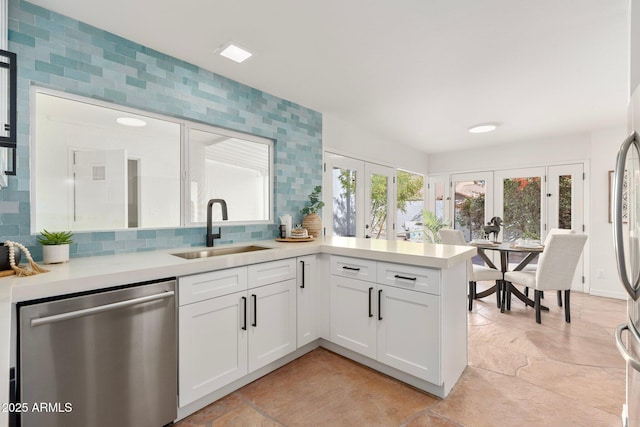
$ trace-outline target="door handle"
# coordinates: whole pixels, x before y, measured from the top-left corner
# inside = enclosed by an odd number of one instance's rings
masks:
[[[31,325],[32,327],[81,317],[123,308],[147,302],[163,299],[174,296],[174,291],[170,291],[162,293],[151,295],[104,305],[79,310],[50,316],[41,318],[37,318],[31,319]]]
[[[253,317],[252,326],[255,327],[257,326],[257,296],[256,294],[252,294],[251,296],[253,300]]]
[[[240,328],[243,330],[247,330],[247,299],[244,295],[242,298],[243,302],[243,309],[244,319],[243,326]]]
[[[635,331],[631,330],[627,324],[621,324],[616,328],[615,337],[616,341],[616,345],[620,353],[627,363],[633,367],[636,371],[640,372],[640,361],[634,357],[627,349],[622,341],[622,332],[627,329],[634,339],[640,341],[640,337]]]
[[[383,320],[381,313],[381,302],[382,294],[383,290],[381,289],[379,290],[378,291],[378,320]]]
[[[373,287],[370,287],[368,291],[369,293],[368,310],[369,308],[369,318],[373,317],[372,308],[372,297]]]
[[[302,266],[301,285],[300,288],[305,288],[305,261],[300,261],[300,262]]]
[[[614,246],[616,254],[619,275],[622,283],[628,293],[635,302],[640,296],[640,277],[633,278],[633,284],[628,276],[624,252],[624,236],[622,222],[623,188],[625,177],[625,169],[626,157],[629,150],[633,147],[640,152],[640,148],[638,144],[638,134],[634,131],[630,136],[625,139],[618,153],[614,176],[613,205],[613,218]],[[633,179],[629,176],[628,179]]]

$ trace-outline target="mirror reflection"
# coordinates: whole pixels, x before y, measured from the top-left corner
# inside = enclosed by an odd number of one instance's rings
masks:
[[[88,102],[84,99],[37,91],[35,95],[34,133],[32,176],[34,186],[32,190],[32,232],[44,229],[57,230],[107,230],[142,227],[146,228],[175,227],[180,226],[180,124],[140,114]]]
[[[206,210],[208,199],[224,199],[228,208],[228,220],[235,222],[248,222],[269,221],[271,209],[270,201],[271,187],[272,142],[266,139],[213,128],[191,128],[188,133],[189,137],[189,199],[190,223],[201,223],[206,221]],[[222,220],[221,210],[215,207],[212,213],[214,222]]]
[[[200,225],[205,224],[207,202],[211,199],[224,199],[228,207],[228,221],[236,223],[256,223],[272,221],[273,140],[214,127],[172,119],[90,99],[34,87],[32,129],[33,145],[32,166],[31,217],[32,233],[43,229],[85,231],[114,230],[132,228],[158,228]],[[220,209],[213,209],[213,222],[222,221]],[[188,157],[181,163],[182,152]],[[189,168],[183,174],[181,166]]]

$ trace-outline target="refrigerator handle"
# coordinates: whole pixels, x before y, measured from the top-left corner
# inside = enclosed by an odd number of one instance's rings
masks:
[[[620,353],[627,363],[637,371],[640,372],[640,362],[635,358],[631,354],[625,346],[622,340],[622,332],[627,329],[634,338],[633,339],[640,341],[640,337],[633,331],[629,328],[628,324],[620,324],[616,329],[615,337],[616,341],[616,345]]]
[[[635,302],[640,296],[640,287],[638,286],[640,278],[634,278],[634,284],[629,280],[624,253],[624,243],[622,213],[622,206],[623,202],[622,198],[627,154],[632,147],[640,152],[640,148],[638,144],[638,134],[634,131],[630,136],[625,139],[618,153],[614,175],[613,204],[613,222],[614,244],[616,255],[620,280],[630,296]]]

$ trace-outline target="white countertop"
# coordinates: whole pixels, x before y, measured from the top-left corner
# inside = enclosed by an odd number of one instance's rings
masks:
[[[174,277],[269,261],[318,253],[325,253],[443,269],[448,268],[466,260],[476,254],[476,249],[472,247],[426,244],[411,242],[351,238],[329,237],[309,242],[282,243],[271,240],[220,246],[215,248],[252,245],[273,248],[266,250],[188,260],[170,254],[210,249],[205,247],[194,247],[81,258],[72,258],[68,263],[44,266],[49,272],[27,277],[12,276],[0,279],[0,301],[8,299],[12,303],[97,289],[170,277]]]
[[[446,269],[465,261],[475,255],[477,251],[474,247],[417,243],[413,242],[334,237],[328,237],[309,242],[279,243],[273,240],[249,242],[215,247],[247,246],[251,245],[267,247],[272,249],[188,260],[170,254],[210,249],[203,247],[194,247],[81,258],[73,258],[66,264],[44,266],[49,272],[27,277],[8,276],[0,279],[0,357],[0,388],[0,402],[8,402],[8,377],[10,361],[10,346],[12,305],[18,302],[164,278],[175,277],[238,266],[319,253],[325,253],[412,265]],[[6,425],[7,413],[0,413],[0,425]]]

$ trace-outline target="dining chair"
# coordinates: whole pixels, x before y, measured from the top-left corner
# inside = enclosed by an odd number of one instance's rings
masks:
[[[467,273],[469,284],[469,301],[468,310],[472,311],[474,298],[476,300],[477,281],[495,281],[496,285],[497,305],[500,308],[500,293],[503,276],[501,271],[488,267],[473,264],[471,257],[467,262]],[[441,229],[439,232],[440,237],[443,244],[454,245],[467,246],[467,243],[461,230],[447,229]]]
[[[549,231],[543,243],[546,246],[549,239],[551,235],[556,234],[566,234],[575,233],[575,230],[567,229],[553,228],[549,230]],[[524,267],[523,271],[537,271],[537,264],[529,264]],[[557,293],[557,305],[562,308],[562,291],[558,290]],[[525,286],[524,293],[527,297],[529,294],[529,288]],[[541,293],[541,298],[544,298],[544,292]]]
[[[509,271],[504,274],[505,288],[503,297],[510,300],[511,287],[516,284],[534,289],[534,306],[536,313],[536,322],[541,324],[541,291],[550,290],[564,291],[565,322],[570,323],[570,290],[577,265],[584,248],[587,239],[586,235],[573,233],[567,234],[553,233],[545,242],[545,247],[540,257],[536,271]]]

